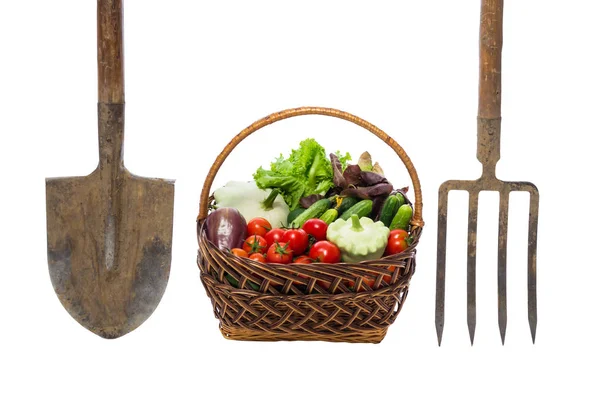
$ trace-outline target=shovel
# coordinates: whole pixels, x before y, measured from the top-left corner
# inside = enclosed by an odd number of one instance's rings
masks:
[[[529,182],[508,182],[500,180],[496,177],[496,165],[500,158],[501,110],[501,56],[503,36],[503,0],[482,0],[481,5],[480,34],[480,60],[477,158],[482,164],[482,176],[474,181],[454,180],[444,182],[439,189],[438,238],[437,261],[435,322],[439,346],[441,345],[444,323],[446,259],[447,208],[449,191],[456,190],[469,191],[467,266],[467,322],[471,344],[474,340],[476,321],[476,258],[478,198],[481,191],[496,191],[500,194],[498,248],[498,321],[501,340],[504,345],[507,325],[507,286],[506,282],[507,260],[507,243],[509,200],[509,194],[514,191],[524,191],[530,194],[528,245],[528,266],[527,277],[528,299],[528,318],[532,340],[535,344],[537,321],[536,277],[537,273],[537,236],[539,201],[539,193],[537,187]]]
[[[137,177],[124,168],[123,155],[124,129],[124,102],[122,24],[122,0],[97,0],[98,32],[98,73],[99,95],[98,111],[99,165],[95,171],[85,177],[51,178],[46,179],[47,245],[50,277],[56,294],[70,315],[87,329],[104,338],[117,338],[137,328],[152,314],[163,296],[170,274],[174,188],[173,181]]]

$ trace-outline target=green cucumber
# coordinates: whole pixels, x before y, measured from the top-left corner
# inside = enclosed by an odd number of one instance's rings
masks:
[[[318,218],[323,221],[328,225],[330,224],[337,219],[338,215],[338,210],[334,208],[331,208],[326,211]]]
[[[387,227],[389,227],[400,206],[400,201],[396,195],[390,195],[385,201],[383,205],[380,213],[379,220]]]
[[[412,217],[413,212],[412,208],[409,204],[405,204],[400,206],[389,227],[391,231],[392,230],[397,229],[408,230],[409,224]]]
[[[321,215],[331,207],[331,201],[326,198],[317,201],[307,209],[295,218],[290,224],[290,228],[300,228],[308,220],[312,218],[317,218]]]
[[[288,214],[287,221],[288,225],[298,216],[303,213],[306,209],[301,207],[299,207],[295,209]]]
[[[398,192],[395,196],[397,197],[400,202],[399,205],[401,206],[406,203],[406,199],[405,197],[402,193]]]
[[[227,273],[225,273],[225,277],[233,287],[238,288],[239,288],[238,281],[229,274]],[[248,282],[253,290],[257,291],[260,290],[260,287],[254,283],[250,281],[248,281]]]
[[[373,205],[373,201],[368,199],[360,201],[353,206],[346,210],[340,217],[340,218],[344,220],[348,220],[355,213],[359,218],[366,217],[371,213]]]
[[[350,197],[346,197],[344,198],[343,198],[340,204],[337,208],[339,215],[343,214],[344,212],[356,204],[360,201],[358,198]]]

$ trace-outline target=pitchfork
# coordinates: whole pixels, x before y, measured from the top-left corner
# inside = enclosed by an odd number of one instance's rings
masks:
[[[502,38],[503,0],[482,0],[480,24],[480,60],[477,158],[483,165],[482,176],[474,181],[452,180],[444,182],[439,189],[438,241],[435,321],[439,345],[441,345],[444,321],[446,252],[447,214],[448,193],[452,190],[461,190],[469,192],[467,267],[467,320],[471,343],[473,345],[476,322],[476,251],[478,198],[481,191],[499,191],[498,281],[498,321],[502,343],[504,344],[507,323],[506,267],[509,194],[513,191],[527,191],[530,195],[528,247],[528,318],[533,343],[535,343],[537,320],[536,275],[537,232],[539,200],[539,194],[535,185],[529,182],[505,182],[496,178],[496,165],[500,158],[501,106],[501,62]]]

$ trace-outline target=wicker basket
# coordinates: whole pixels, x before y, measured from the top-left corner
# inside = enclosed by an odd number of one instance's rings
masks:
[[[256,122],[238,134],[218,156],[208,174],[202,190],[198,220],[198,262],[202,282],[210,299],[223,336],[228,339],[262,341],[297,340],[317,340],[321,341],[379,343],[384,337],[389,326],[394,322],[406,299],[410,280],[415,270],[416,247],[423,227],[421,190],[419,179],[412,162],[397,142],[375,126],[351,114],[330,108],[302,107],[274,113]],[[415,195],[414,212],[410,233],[412,244],[405,252],[380,259],[353,264],[344,263],[336,264],[316,263],[307,265],[299,264],[267,264],[234,256],[217,248],[205,237],[204,224],[213,200],[210,191],[215,176],[225,159],[242,140],[263,127],[283,119],[310,114],[316,114],[345,119],[368,130],[381,139],[395,151],[406,167],[411,178]],[[228,281],[227,274],[238,283],[234,286]]]

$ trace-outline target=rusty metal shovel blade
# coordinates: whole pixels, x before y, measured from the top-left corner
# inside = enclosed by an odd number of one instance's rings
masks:
[[[104,186],[109,185],[97,171],[86,177],[48,179],[46,183],[48,239],[48,261],[51,280],[55,291],[63,305],[74,319],[86,328],[104,338],[117,338],[133,330],[148,318],[159,304],[167,285],[170,269],[174,186],[170,182],[140,178],[124,170],[120,178],[118,191],[113,192]]]
[[[535,344],[537,324],[537,299],[536,295],[537,267],[537,236],[539,201],[539,193],[537,187],[529,182],[506,182],[496,178],[496,165],[500,158],[501,114],[501,57],[503,33],[503,0],[481,0],[480,36],[480,61],[477,159],[482,163],[482,176],[475,180],[452,180],[444,182],[439,188],[438,235],[435,322],[439,346],[441,343],[445,319],[446,243],[448,203],[448,193],[453,190],[460,190],[469,192],[467,256],[467,322],[471,344],[474,342],[476,319],[476,260],[478,205],[480,191],[497,191],[500,195],[498,245],[498,322],[502,344],[504,344],[507,324],[507,294],[506,287],[508,218],[509,206],[509,193],[515,191],[525,191],[530,194],[527,285],[528,295],[528,318],[532,340]]]
[[[137,328],[152,314],[161,300],[169,279],[171,255],[174,185],[172,181],[139,177],[128,172],[123,163],[124,111],[122,49],[122,15],[121,0],[98,0],[98,52],[99,82],[98,131],[100,156],[98,168],[87,177],[47,178],[46,186],[48,264],[53,287],[61,302],[73,318],[86,328],[104,338],[117,338]]]

